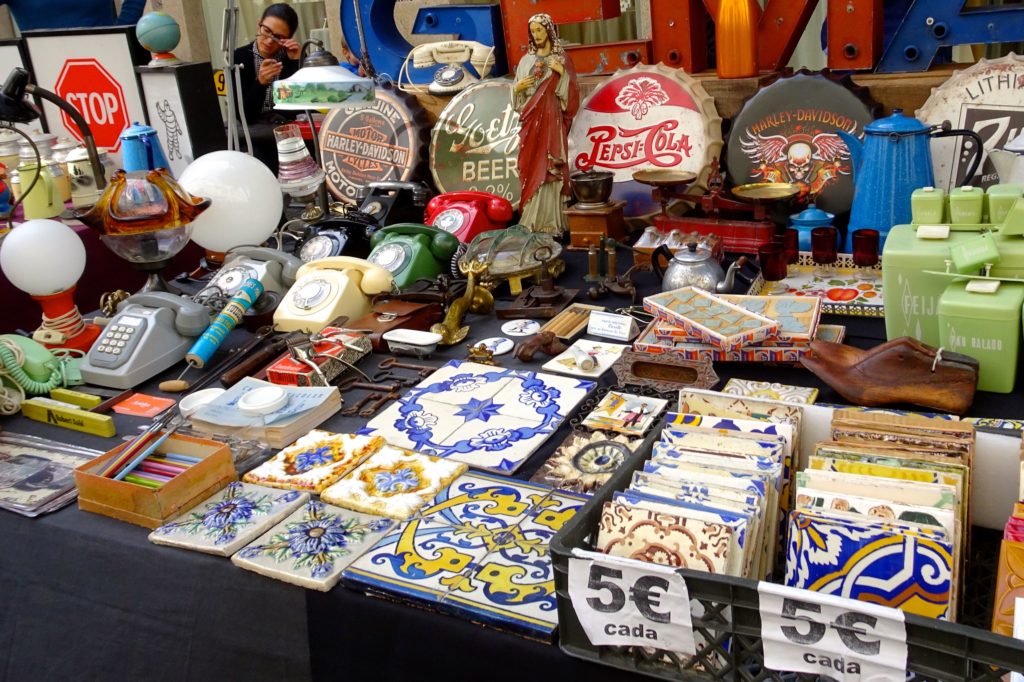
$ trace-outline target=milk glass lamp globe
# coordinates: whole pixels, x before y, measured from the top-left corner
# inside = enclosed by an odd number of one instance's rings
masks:
[[[191,163],[180,176],[179,184],[194,196],[211,198],[211,206],[193,221],[192,240],[208,251],[223,253],[240,245],[260,245],[274,233],[283,212],[283,196],[277,179],[268,167],[258,160],[244,153],[235,151],[216,151],[202,156]]]
[[[86,250],[81,239],[73,229],[60,222],[47,219],[36,219],[27,221],[17,226],[5,236],[0,244],[0,269],[15,287],[33,296],[47,296],[70,289],[76,284],[84,271],[86,260]]]

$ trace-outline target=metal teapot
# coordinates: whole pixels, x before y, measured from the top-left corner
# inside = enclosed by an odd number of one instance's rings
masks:
[[[689,286],[696,287],[712,293],[728,293],[732,290],[736,273],[749,260],[743,255],[728,267],[727,271],[722,268],[709,249],[699,248],[697,242],[691,241],[674,254],[663,244],[656,248],[651,255],[651,263],[656,275],[662,279],[662,291],[668,291]],[[664,256],[667,266],[663,268],[658,260]]]

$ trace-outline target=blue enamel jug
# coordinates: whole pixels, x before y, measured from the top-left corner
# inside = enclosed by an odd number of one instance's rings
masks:
[[[119,137],[122,142],[122,149],[123,169],[129,172],[154,170],[158,168],[164,168],[170,171],[170,165],[164,153],[156,130],[148,125],[134,123],[122,131]]]
[[[948,121],[936,126],[930,126],[914,118],[904,116],[901,109],[894,109],[892,115],[872,122],[864,128],[865,135],[863,143],[856,137],[841,130],[837,132],[849,149],[854,165],[854,194],[846,240],[845,251],[852,252],[852,231],[863,228],[877,229],[880,234],[880,249],[891,227],[911,222],[911,194],[916,188],[934,186],[934,179],[930,143],[931,137],[967,136],[973,140],[973,156],[966,178],[972,178],[981,160],[982,141],[976,132],[963,129],[951,129]]]

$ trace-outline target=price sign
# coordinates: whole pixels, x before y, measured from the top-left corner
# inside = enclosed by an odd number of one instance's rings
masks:
[[[816,593],[762,582],[758,585],[765,666],[774,670],[815,673],[843,681],[880,680],[904,680],[907,660],[906,630],[903,611],[821,593]]]
[[[636,645],[661,649],[693,655],[696,651],[687,587],[682,577],[669,567],[617,560],[613,557],[600,556],[600,558],[571,558],[569,565],[569,592],[576,613],[590,641],[595,645]]]

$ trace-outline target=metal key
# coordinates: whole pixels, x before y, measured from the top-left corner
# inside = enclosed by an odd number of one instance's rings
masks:
[[[359,416],[364,417],[371,417],[384,405],[391,400],[396,400],[401,396],[397,393],[394,392],[383,395],[375,394],[380,397],[374,402],[368,405],[359,411]]]
[[[360,380],[360,377],[352,376],[343,380],[337,384],[337,388],[343,392],[350,389],[363,389],[373,391],[379,391],[387,393],[395,393],[402,384],[396,381],[387,384],[377,383],[368,383]]]
[[[341,410],[341,415],[351,416],[356,414],[366,405],[372,401],[379,400],[382,398],[382,394],[378,393],[369,393],[351,406]]]
[[[383,360],[377,365],[379,369],[399,368],[404,369],[415,370],[424,378],[435,371],[436,367],[399,362],[396,358],[391,357]]]

